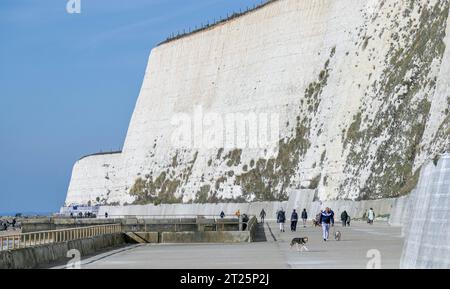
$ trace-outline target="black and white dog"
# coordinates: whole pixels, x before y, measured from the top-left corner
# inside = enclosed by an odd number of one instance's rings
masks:
[[[306,246],[307,241],[308,243],[308,238],[306,237],[302,237],[304,238],[296,238],[292,239],[291,244],[290,242],[290,246],[292,249],[295,245],[297,247],[297,251],[301,252],[305,251],[309,251],[307,247]]]

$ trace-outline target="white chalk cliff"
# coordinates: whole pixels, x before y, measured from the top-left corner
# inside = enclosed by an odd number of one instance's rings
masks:
[[[426,160],[450,149],[450,45],[449,1],[427,0],[275,0],[247,13],[194,33],[162,43],[151,51],[143,83],[130,124],[122,152],[88,156],[76,161],[67,195],[66,204],[130,204],[235,201],[285,201],[289,190],[304,187],[317,190],[317,198],[322,200],[391,198],[406,195],[416,186],[420,169]],[[276,154],[253,149],[175,147],[172,138],[177,128],[172,122],[181,114],[193,115],[196,108],[201,107],[204,113],[279,114],[280,132]]]

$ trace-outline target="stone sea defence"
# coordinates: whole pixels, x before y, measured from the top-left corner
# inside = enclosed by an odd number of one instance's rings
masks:
[[[405,241],[401,264],[401,268],[450,268],[450,249],[448,240],[450,239],[450,231],[449,227],[450,219],[450,154],[446,154],[434,162],[428,163],[423,169],[421,173],[419,182],[417,187],[411,195],[407,207],[407,216],[404,229]]]

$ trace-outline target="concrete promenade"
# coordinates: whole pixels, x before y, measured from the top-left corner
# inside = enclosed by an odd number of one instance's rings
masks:
[[[276,222],[265,223],[264,232],[260,230],[259,238],[263,242],[234,244],[155,244],[134,245],[112,251],[82,260],[81,268],[87,269],[114,268],[202,269],[206,268],[219,269],[244,269],[248,268],[257,269],[316,268],[366,268],[368,262],[374,257],[367,258],[368,251],[375,249],[381,254],[381,268],[399,268],[400,259],[403,246],[403,240],[400,227],[391,227],[385,223],[377,223],[372,226],[361,222],[356,222],[349,228],[342,228],[340,224],[336,225],[335,229],[342,232],[342,240],[338,242],[331,238],[329,242],[323,242],[321,235],[321,228],[313,228],[309,223],[307,228],[299,227],[297,233],[291,233],[286,223],[286,233],[280,233]],[[293,237],[309,237],[308,252],[299,253],[294,249],[290,249],[289,243]]]

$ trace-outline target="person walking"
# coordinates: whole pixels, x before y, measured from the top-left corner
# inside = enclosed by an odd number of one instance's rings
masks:
[[[371,209],[369,210],[367,215],[368,217],[368,222],[370,225],[374,225],[373,224],[375,218],[375,214],[373,208],[369,208]]]
[[[224,211],[223,210],[220,214],[220,218],[223,219],[224,219],[225,215]]]
[[[286,220],[285,211],[281,208],[277,213],[277,223],[278,223],[280,228],[280,232],[285,232],[284,224]]]
[[[241,215],[240,210],[238,210],[235,212],[235,216],[239,218]]]
[[[243,214],[242,217],[242,230],[244,231],[246,230],[248,226],[249,218],[247,214]]]
[[[292,214],[291,215],[291,232],[295,232],[296,230],[297,225],[298,221],[298,215],[295,209],[294,209]]]
[[[348,214],[345,209],[341,214],[341,218],[342,226],[344,227],[348,226],[347,225]]]
[[[264,218],[265,220],[266,213],[264,209],[262,209],[260,213],[260,217],[261,223],[264,223]]]
[[[348,215],[347,219],[346,223],[347,221],[347,226],[350,227],[351,219],[352,218]]]
[[[320,218],[320,224],[322,225],[323,233],[323,238],[325,242],[328,241],[329,235],[330,226],[334,226],[334,215],[333,211],[329,208],[328,207],[321,213]]]
[[[303,209],[301,216],[302,218],[303,223],[303,227],[306,228],[308,215],[306,209],[307,208]]]
[[[320,219],[321,219],[321,215],[323,212],[321,209],[320,212],[317,214],[316,215],[314,219],[313,218],[314,226],[315,227],[321,226]]]

